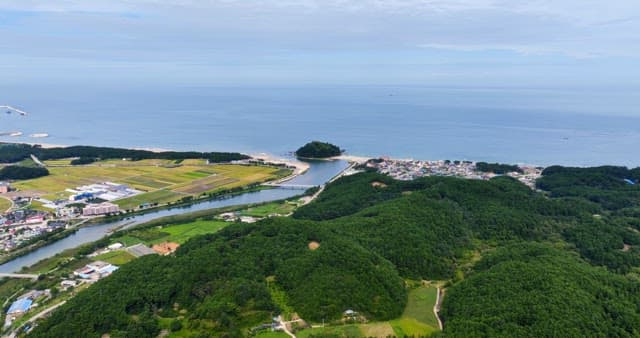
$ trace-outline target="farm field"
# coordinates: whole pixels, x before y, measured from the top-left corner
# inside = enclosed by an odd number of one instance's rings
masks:
[[[0,214],[1,214],[7,211],[12,206],[12,202],[9,200],[3,197],[0,197]]]
[[[125,250],[117,250],[110,252],[94,257],[94,260],[98,260],[107,262],[111,264],[118,265],[122,265],[127,263],[136,258]]]
[[[64,190],[86,185],[105,182],[125,184],[142,192],[138,195],[115,201],[123,209],[133,209],[145,203],[162,205],[171,202],[177,201],[187,196],[197,196],[223,189],[228,189],[266,181],[287,175],[290,171],[277,168],[262,166],[250,166],[221,164],[215,165],[203,165],[201,160],[186,160],[179,164],[164,160],[148,160],[136,161],[108,160],[96,165],[61,167],[48,167],[50,175],[34,179],[16,182],[14,185],[17,189],[39,195],[49,200],[66,199],[72,194]]]
[[[58,159],[54,160],[46,160],[42,161],[45,165],[50,166],[66,166],[71,164],[72,159]]]
[[[149,244],[153,244],[167,241],[181,244],[185,242],[189,239],[196,236],[205,234],[214,233],[229,225],[229,222],[204,220],[199,220],[194,222],[183,224],[175,225],[163,228],[161,232],[169,234],[168,236],[153,241]]]
[[[151,245],[163,242],[175,242],[181,244],[193,237],[205,234],[214,233],[220,230],[229,224],[228,222],[213,220],[198,220],[192,222],[181,224],[167,226],[160,229],[155,228],[149,229],[145,229],[131,232],[121,237],[114,238],[113,243],[118,242],[122,243],[126,246],[130,246],[139,243],[143,243],[146,245]]]
[[[326,336],[350,338],[351,337],[383,337],[394,336],[399,337],[412,336],[416,337],[427,336],[439,330],[437,320],[433,311],[437,295],[437,288],[429,286],[416,288],[409,291],[407,305],[401,317],[387,322],[378,322],[363,324],[356,324],[332,326],[321,328],[306,329],[296,333],[297,337],[302,338],[313,336]]]

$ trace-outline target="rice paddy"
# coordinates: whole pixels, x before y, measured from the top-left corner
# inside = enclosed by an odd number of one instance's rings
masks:
[[[254,166],[223,164],[208,165],[202,160],[185,160],[180,162],[164,160],[149,160],[135,161],[109,160],[83,166],[47,167],[51,175],[35,179],[16,182],[14,185],[17,189],[30,192],[50,200],[64,199],[71,195],[66,189],[72,189],[80,186],[98,183],[109,182],[125,184],[142,192],[141,194],[115,201],[122,209],[133,209],[143,204],[160,205],[180,200],[187,196],[197,197],[202,194],[266,181],[283,176],[282,169],[263,166]],[[61,164],[63,160],[52,163]]]
[[[7,211],[12,206],[12,202],[6,198],[0,197],[0,214],[1,214]]]

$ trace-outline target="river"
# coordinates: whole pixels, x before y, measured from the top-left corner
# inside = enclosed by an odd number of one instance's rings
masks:
[[[98,240],[107,235],[111,229],[125,225],[129,227],[137,225],[162,217],[192,212],[201,210],[253,203],[259,203],[282,199],[294,196],[303,192],[298,189],[275,188],[273,189],[250,192],[230,197],[211,200],[184,206],[154,211],[124,219],[105,222],[80,228],[77,232],[65,238],[37,249],[25,255],[0,265],[0,273],[9,273],[16,272],[23,268],[34,264],[41,260],[51,257],[63,251],[80,245]],[[292,184],[319,185],[324,183],[343,170],[349,165],[346,161],[312,161],[308,171],[301,175],[287,182]]]

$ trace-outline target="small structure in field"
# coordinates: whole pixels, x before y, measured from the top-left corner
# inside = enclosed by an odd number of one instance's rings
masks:
[[[180,246],[178,243],[170,242],[166,242],[162,243],[156,244],[152,246],[152,250],[161,255],[168,255],[176,251]]]

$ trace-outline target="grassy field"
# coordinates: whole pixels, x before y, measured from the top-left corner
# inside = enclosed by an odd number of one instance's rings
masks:
[[[433,311],[437,295],[437,289],[434,287],[421,287],[413,289],[409,292],[407,305],[401,317],[387,322],[378,322],[363,324],[341,325],[322,328],[317,328],[302,330],[295,335],[300,338],[305,338],[311,335],[319,335],[317,336],[332,335],[338,337],[383,337],[394,336],[398,337],[413,336],[418,337],[423,336],[427,336],[439,330],[437,320]]]
[[[73,159],[57,159],[55,160],[46,160],[42,161],[45,165],[50,166],[63,166],[70,165],[72,160]]]
[[[312,335],[318,337],[326,336],[335,337],[345,338],[360,337],[364,337],[359,327],[361,325],[349,324],[351,325],[328,326],[323,328],[319,328],[307,329],[297,332],[296,335],[299,338],[307,338]]]
[[[390,322],[398,336],[409,335],[423,335],[432,333],[438,330],[438,324],[433,310],[437,297],[437,288],[433,287],[420,287],[410,291],[408,297],[408,302],[402,317],[396,320]]]
[[[438,327],[438,323],[433,311],[437,298],[437,288],[433,287],[421,287],[411,290],[409,293],[408,302],[403,315],[404,318],[411,318],[434,327]]]
[[[175,161],[159,160],[126,161],[118,160],[101,161],[97,165],[48,168],[51,175],[34,179],[17,182],[13,185],[18,189],[38,194],[47,199],[51,200],[68,198],[70,194],[66,189],[72,189],[79,186],[110,181],[128,185],[144,193],[132,197],[119,200],[117,204],[123,209],[133,209],[144,203],[153,203],[164,204],[177,201],[186,196],[192,196],[196,197],[202,194],[266,181],[280,177],[287,174],[282,169],[262,166],[250,166],[219,164],[215,165],[207,165],[201,160],[186,160],[177,165]]]
[[[115,201],[115,202],[120,208],[125,210],[129,209],[133,209],[145,203],[152,203],[164,204],[176,201],[188,195],[186,194],[179,193],[169,190],[163,189],[152,192],[146,193],[141,194]]]
[[[170,234],[168,236],[152,241],[152,244],[169,241],[170,242],[175,242],[181,244],[194,236],[217,232],[229,224],[228,222],[220,221],[199,220],[194,222],[166,227],[161,230],[161,232]]]
[[[0,214],[2,214],[6,212],[12,206],[12,202],[9,200],[3,197],[0,197]]]
[[[131,261],[136,258],[125,250],[118,250],[99,255],[93,258],[96,260],[100,260],[116,265],[122,265]]]
[[[182,224],[166,226],[160,229],[153,228],[130,232],[126,235],[114,238],[112,242],[120,242],[126,246],[130,246],[141,242],[147,245],[151,245],[164,242],[175,242],[181,244],[193,237],[205,234],[214,233],[220,230],[230,223],[222,221],[200,220]]]
[[[249,208],[240,212],[244,216],[262,217],[266,217],[272,214],[286,215],[292,212],[296,207],[295,203],[291,202],[285,203],[271,203],[255,207]]]

